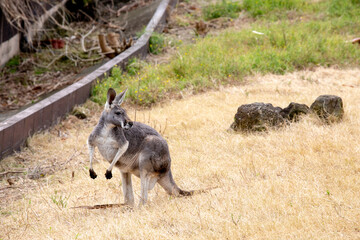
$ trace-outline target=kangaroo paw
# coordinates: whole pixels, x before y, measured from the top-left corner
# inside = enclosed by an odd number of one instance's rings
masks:
[[[93,180],[94,179],[98,176],[97,175],[93,169],[91,169],[89,170],[90,176]]]
[[[111,179],[112,177],[112,172],[107,170],[106,171],[105,175],[107,179]]]

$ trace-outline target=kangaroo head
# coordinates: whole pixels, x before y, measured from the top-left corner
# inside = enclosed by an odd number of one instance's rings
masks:
[[[127,89],[117,95],[115,90],[111,88],[109,88],[107,95],[107,100],[105,105],[105,109],[103,113],[106,122],[120,127],[127,130],[131,128],[133,124],[133,123],[128,116],[125,110],[119,106],[123,103],[127,90]]]

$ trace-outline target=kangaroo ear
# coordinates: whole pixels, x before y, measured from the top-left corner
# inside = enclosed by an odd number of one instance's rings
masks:
[[[105,109],[109,109],[114,100],[116,96],[116,91],[114,89],[110,88],[109,87],[107,94],[107,100],[105,105]]]
[[[128,89],[125,89],[125,90],[117,95],[114,101],[115,104],[117,105],[121,105],[123,102],[125,98],[126,93]]]

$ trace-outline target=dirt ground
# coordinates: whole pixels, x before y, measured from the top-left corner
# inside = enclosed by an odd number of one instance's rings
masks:
[[[71,116],[49,131],[35,135],[28,142],[29,147],[17,154],[0,161],[0,220],[2,224],[0,231],[0,239],[203,239],[360,239],[360,147],[358,139],[360,132],[360,114],[358,110],[360,90],[360,69],[328,69],[320,68],[313,71],[308,70],[279,76],[275,75],[255,76],[247,79],[247,83],[241,86],[229,87],[194,96],[185,95],[182,100],[170,100],[151,109],[136,111],[136,120],[147,123],[161,132],[168,141],[172,158],[172,170],[176,183],[184,189],[194,189],[215,188],[204,193],[185,198],[173,198],[168,196],[160,186],[156,186],[149,194],[149,204],[141,208],[78,209],[73,207],[86,205],[122,203],[120,172],[114,169],[112,180],[106,180],[103,174],[108,166],[96,150],[97,162],[94,167],[99,176],[94,180],[88,176],[88,156],[86,146],[86,139],[96,123],[102,108],[88,101],[83,107],[90,117],[82,121]],[[239,105],[255,102],[269,102],[276,106],[285,107],[292,101],[309,105],[321,94],[334,94],[343,98],[345,110],[345,118],[340,124],[324,125],[318,119],[309,116],[287,127],[260,134],[239,134],[227,131]],[[135,202],[139,201],[140,188],[139,179],[134,177]],[[135,109],[128,108],[129,116],[135,120]]]
[[[33,40],[33,48],[14,57],[2,68],[0,68],[0,114],[10,111],[19,109],[42,99],[46,96],[55,91],[61,89],[82,79],[83,76],[92,70],[90,68],[105,62],[109,59],[100,50],[98,39],[99,34],[117,33],[121,36],[117,37],[123,44],[123,38],[130,44],[130,38],[134,38],[137,30],[131,28],[125,20],[136,8],[143,8],[153,3],[153,0],[142,1],[132,0],[125,5],[123,2],[119,2],[112,6],[99,3],[97,7],[97,18],[93,19],[88,14],[84,13],[85,17],[78,21],[68,22],[67,20],[71,14],[67,9],[67,15],[59,10],[57,18],[61,18],[61,23],[54,18],[49,19],[43,30],[36,35]],[[147,26],[140,22],[138,28]],[[57,42],[61,40],[61,44]],[[116,12],[122,9],[119,13]]]

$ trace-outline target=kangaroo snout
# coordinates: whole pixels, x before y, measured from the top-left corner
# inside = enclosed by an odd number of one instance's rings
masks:
[[[124,129],[128,130],[129,129],[133,126],[133,122],[131,121],[125,121],[124,128]]]

